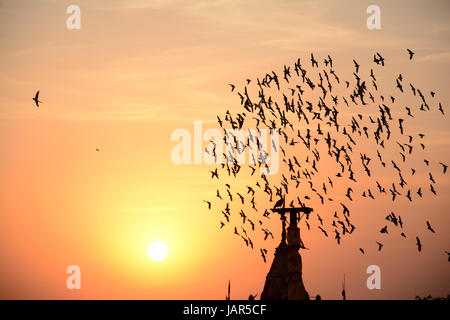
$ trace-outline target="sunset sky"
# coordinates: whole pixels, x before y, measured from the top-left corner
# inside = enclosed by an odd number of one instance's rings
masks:
[[[450,251],[450,192],[449,173],[443,176],[439,161],[449,164],[450,147],[448,74],[450,70],[450,1],[403,1],[211,0],[189,1],[166,0],[26,1],[0,1],[0,299],[224,299],[231,278],[231,299],[246,299],[250,293],[261,293],[275,248],[280,240],[280,222],[275,216],[270,219],[276,239],[257,243],[269,249],[269,263],[264,264],[258,252],[250,250],[226,228],[219,230],[219,216],[207,209],[203,200],[214,198],[217,185],[210,180],[209,165],[176,165],[171,161],[172,132],[182,127],[193,133],[193,121],[202,121],[205,128],[217,127],[216,115],[240,111],[239,100],[227,84],[234,83],[239,91],[248,79],[254,79],[274,70],[281,73],[284,64],[293,64],[299,56],[308,67],[311,51],[321,61],[330,53],[342,78],[351,78],[353,71],[352,59],[357,59],[366,75],[373,66],[373,54],[381,51],[388,65],[380,73],[380,82],[389,83],[394,94],[395,79],[399,73],[428,92],[434,90],[446,113],[444,117],[437,111],[422,117],[418,114],[411,123],[415,130],[426,134],[425,156],[432,164],[438,196],[427,195],[411,203],[405,199],[392,203],[389,198],[353,201],[351,208],[357,230],[340,246],[315,231],[301,237],[310,249],[302,251],[304,285],[311,296],[319,294],[325,299],[340,299],[341,283],[345,272],[348,299],[412,299],[417,295],[445,296],[450,293],[450,272],[446,251]],[[406,241],[397,234],[381,238],[378,230],[387,223],[383,218],[392,211],[405,216]],[[156,263],[147,257],[147,247],[153,240],[167,243],[170,252],[165,260]],[[67,290],[66,285],[66,267],[77,264],[81,269],[81,290]],[[66,9],[71,3],[81,7],[81,30],[68,30]],[[381,7],[381,30],[368,30],[366,9],[372,3]],[[368,290],[366,269],[370,264],[381,267],[381,290]],[[423,251],[418,253],[414,241],[416,234],[422,238]],[[38,109],[31,100],[38,89],[42,103]],[[436,235],[426,230],[425,220],[432,222]],[[405,48],[411,48],[416,54],[410,62]],[[375,242],[383,240],[383,250],[378,253]],[[357,250],[366,247],[365,256]]]

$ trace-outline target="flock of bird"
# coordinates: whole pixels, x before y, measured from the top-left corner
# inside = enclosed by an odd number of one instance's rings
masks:
[[[310,71],[298,58],[293,67],[284,65],[282,76],[273,71],[256,80],[257,92],[256,98],[251,97],[250,88],[253,80],[247,79],[243,92],[237,92],[243,111],[233,115],[228,110],[223,117],[217,116],[218,124],[225,132],[224,143],[232,149],[222,155],[226,161],[210,172],[212,179],[232,178],[239,186],[245,177],[241,176],[245,170],[253,182],[242,190],[234,191],[231,180],[224,182],[224,188],[218,188],[214,199],[204,200],[209,210],[217,208],[220,218],[220,229],[231,223],[232,203],[236,204],[239,224],[231,227],[235,235],[241,238],[247,247],[254,249],[255,245],[251,237],[252,232],[260,232],[264,240],[275,237],[262,220],[270,218],[269,203],[274,202],[274,208],[287,205],[286,196],[291,198],[289,206],[304,206],[315,197],[328,212],[332,212],[330,203],[339,203],[338,208],[328,220],[316,213],[317,229],[326,237],[333,233],[337,244],[341,244],[341,237],[353,233],[356,227],[351,221],[347,200],[351,202],[356,197],[354,187],[362,187],[358,182],[357,162],[363,174],[367,175],[374,186],[364,188],[360,196],[369,199],[389,194],[393,202],[403,195],[409,202],[422,197],[428,191],[436,197],[436,180],[431,171],[431,162],[423,158],[423,166],[428,172],[427,186],[421,186],[414,190],[409,187],[407,180],[415,175],[418,168],[410,167],[406,173],[400,166],[409,158],[415,158],[417,150],[425,150],[424,134],[410,132],[406,126],[407,120],[423,112],[437,111],[444,115],[443,105],[434,101],[436,93],[431,90],[428,95],[411,83],[406,83],[401,73],[395,80],[395,89],[399,95],[406,95],[407,91],[416,99],[417,106],[404,106],[403,114],[396,118],[390,110],[399,109],[395,104],[397,97],[390,95],[385,97],[379,88],[375,69],[385,67],[385,58],[379,53],[374,54],[373,63],[367,78],[360,72],[361,65],[353,59],[354,70],[351,79],[345,80],[340,78],[333,68],[334,60],[328,55],[323,61],[322,68],[312,52],[310,59],[311,65]],[[281,174],[270,175],[268,147],[262,143],[261,129],[276,130],[282,139],[283,146],[271,141],[272,153],[282,151],[282,167]],[[385,217],[388,223],[379,229],[380,234],[389,234],[388,228],[400,228],[400,235],[406,239],[402,217],[392,212]],[[381,184],[372,172],[375,160],[381,168],[393,169],[397,180]],[[337,168],[334,176],[320,177],[319,163],[324,162],[324,152]],[[258,158],[253,157],[251,164],[245,165],[237,161],[236,155],[254,147]],[[331,197],[337,179],[346,179],[346,193]],[[399,159],[387,159],[383,154],[388,145],[398,148]],[[204,151],[217,159],[216,144],[212,139]],[[244,130],[252,127],[243,141],[227,129]],[[310,214],[306,214],[304,220],[307,230],[311,229]],[[38,90],[32,99],[38,108],[41,102]],[[446,174],[448,166],[443,162],[438,162],[442,174]],[[422,252],[422,242],[417,235],[415,239],[418,252]],[[266,262],[267,248],[259,248],[262,259]],[[436,233],[428,220],[425,224],[428,231]],[[262,200],[263,209],[257,207],[256,199]],[[413,60],[414,52],[408,49],[409,60]],[[382,250],[383,244],[376,240],[378,251]],[[331,167],[328,162],[324,171],[329,172]],[[229,84],[232,92],[237,88],[234,84]],[[368,146],[372,153],[361,151]],[[365,254],[365,250],[359,247],[360,253]],[[356,113],[351,108],[360,108]],[[450,253],[446,252],[450,262]],[[263,173],[256,174],[257,169]],[[361,149],[358,155],[357,148]]]
[[[394,202],[402,198],[413,201],[427,194],[437,196],[436,180],[447,173],[447,165],[442,161],[434,163],[425,158],[418,163],[418,158],[425,149],[425,133],[411,131],[407,125],[422,113],[437,112],[444,116],[444,108],[435,98],[436,92],[428,92],[407,81],[401,73],[393,81],[389,93],[383,93],[381,81],[377,81],[378,74],[384,71],[386,60],[379,52],[373,55],[373,65],[365,69],[354,59],[352,74],[348,79],[341,78],[334,69],[336,63],[328,54],[321,65],[312,52],[309,61],[305,62],[299,59],[292,65],[285,65],[281,74],[272,71],[255,80],[247,79],[241,91],[233,84],[229,84],[231,91],[239,97],[241,112],[232,114],[228,109],[224,115],[217,117],[218,124],[225,134],[223,140],[230,149],[219,154],[216,141],[211,140],[204,152],[215,158],[223,156],[224,162],[210,171],[210,178],[217,181],[219,186],[213,199],[204,200],[208,209],[218,214],[221,229],[227,226],[251,249],[259,250],[262,258],[266,263],[267,248],[256,248],[254,238],[258,232],[264,240],[275,237],[266,224],[272,213],[267,208],[285,206],[307,206],[310,202],[315,202],[314,213],[304,215],[302,233],[306,230],[319,230],[324,237],[333,237],[337,244],[341,244],[343,236],[352,234],[356,228],[352,221],[350,202],[359,197],[374,200],[386,196]],[[272,152],[279,152],[282,158],[280,171],[274,175],[270,173],[268,145],[263,144],[262,129],[277,131],[281,141],[278,148],[272,137],[270,145]],[[390,212],[379,229],[380,237],[396,232],[407,239],[403,229],[404,217]],[[248,150],[254,158],[247,164],[238,162],[236,157]],[[388,175],[390,181],[382,181],[382,176],[374,173],[377,169],[390,171]],[[407,96],[415,101],[414,105],[400,106],[400,101]],[[245,140],[226,129],[246,130]],[[420,178],[419,173],[425,175],[427,180],[413,189],[414,182]],[[422,243],[418,235],[413,237],[418,251],[422,252]],[[426,231],[436,233],[430,222],[425,221]],[[382,250],[383,244],[380,239],[373,245],[376,250]],[[408,60],[413,60],[414,52],[407,48]],[[368,184],[361,184],[362,176],[367,176]],[[362,255],[366,252],[364,248],[358,248]]]

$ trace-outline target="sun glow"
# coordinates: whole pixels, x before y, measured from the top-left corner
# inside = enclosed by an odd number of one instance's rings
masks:
[[[162,242],[158,241],[157,241],[150,244],[147,250],[148,256],[154,261],[161,261],[165,259],[167,257],[168,253],[168,248],[166,244]]]

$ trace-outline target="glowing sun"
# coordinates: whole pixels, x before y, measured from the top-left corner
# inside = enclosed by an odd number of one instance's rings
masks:
[[[167,256],[168,252],[168,248],[166,244],[162,242],[158,241],[157,241],[150,244],[147,250],[148,256],[154,261],[159,261],[164,260]]]

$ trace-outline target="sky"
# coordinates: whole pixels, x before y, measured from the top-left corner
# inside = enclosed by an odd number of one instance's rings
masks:
[[[450,5],[449,1],[293,1],[246,0],[190,1],[112,1],[0,0],[0,244],[0,299],[224,299],[229,279],[232,299],[246,299],[250,293],[261,293],[270,263],[263,263],[258,252],[248,248],[226,228],[219,230],[219,216],[207,209],[203,200],[214,198],[216,189],[207,164],[173,164],[170,152],[177,143],[170,139],[175,129],[185,129],[193,134],[194,121],[202,121],[205,129],[217,127],[216,116],[228,110],[240,111],[239,101],[228,85],[233,82],[239,91],[248,79],[254,79],[293,62],[299,57],[307,63],[311,52],[322,60],[330,53],[340,74],[351,77],[354,58],[361,62],[361,68],[368,73],[374,52],[381,52],[389,65],[380,73],[380,82],[389,83],[400,73],[425,91],[433,90],[445,109],[450,99],[447,85],[450,62],[450,26],[447,15]],[[450,276],[446,251],[450,251],[448,178],[439,171],[438,161],[449,163],[450,135],[448,117],[435,112],[411,120],[412,127],[427,134],[425,155],[433,164],[438,197],[426,196],[418,201],[353,201],[351,208],[357,230],[340,246],[315,231],[301,237],[311,250],[302,250],[304,285],[312,297],[319,293],[324,299],[339,299],[344,273],[348,299],[412,299],[417,295],[445,296],[450,293]],[[384,248],[378,253],[375,242],[380,239],[379,228],[386,224],[384,217],[392,210],[408,218],[405,228],[411,235],[406,242],[397,235],[383,238]],[[169,249],[168,257],[159,263],[149,259],[146,250],[152,241],[164,241]],[[81,271],[81,290],[66,289],[66,267],[77,264]],[[368,30],[366,8],[374,3],[381,7],[381,30]],[[66,8],[73,3],[81,8],[81,30],[68,30]],[[381,270],[381,290],[368,290],[366,268],[377,264]],[[272,217],[271,222],[276,239],[257,242],[268,249],[269,262],[280,240],[278,219]],[[419,254],[413,240],[420,234],[424,248]],[[42,103],[37,109],[31,99],[38,89]],[[435,227],[436,235],[426,230],[426,219]],[[410,62],[405,48],[411,48],[416,54]],[[366,254],[360,254],[359,247],[366,247]]]

